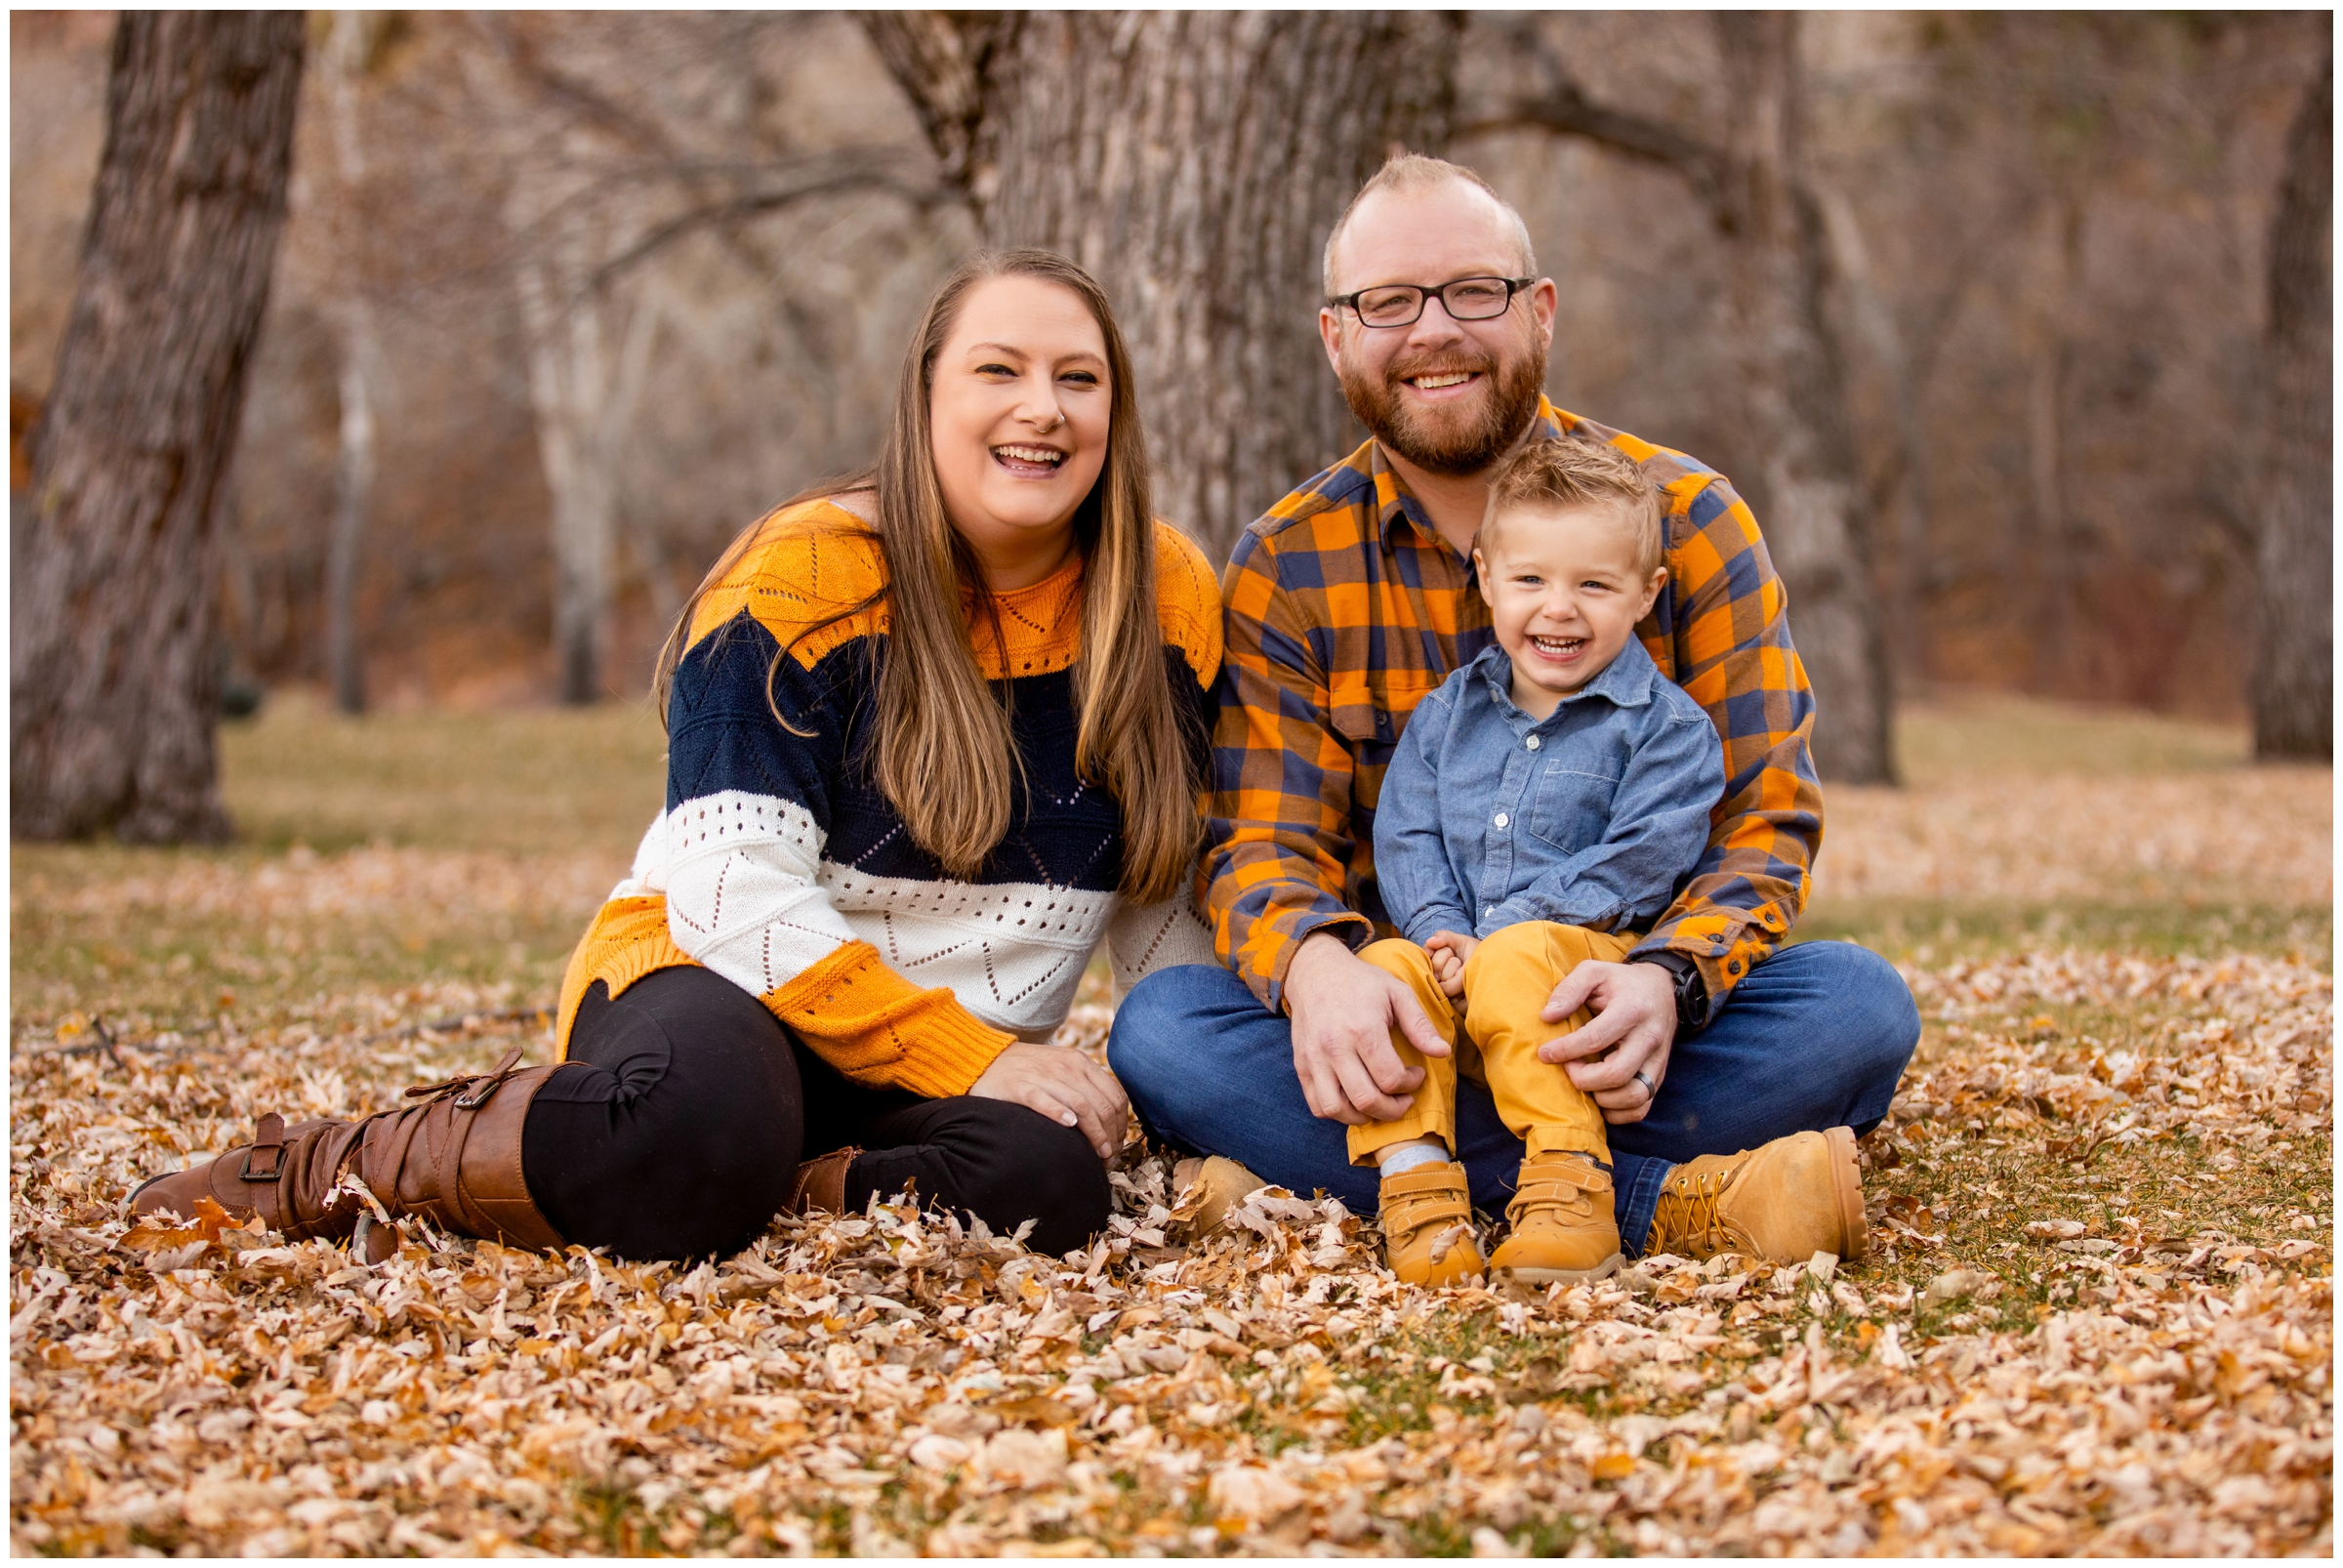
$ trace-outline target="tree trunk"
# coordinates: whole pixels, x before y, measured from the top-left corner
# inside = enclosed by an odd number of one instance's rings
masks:
[[[2257,758],[2332,760],[2332,285],[2331,280],[2332,46],[2290,130],[2285,168],[2270,240],[2270,313],[2266,351],[2267,442],[2257,564],[2258,604],[2252,694]]]
[[[2082,260],[2083,207],[2078,193],[2063,189],[2050,197],[2038,217],[2028,387],[2029,504],[2034,538],[2010,553],[2009,569],[2014,573],[2030,571],[2034,578],[2034,637],[2032,681],[2035,690],[2057,694],[2076,686],[2074,624],[2080,609],[2074,519],[2064,502],[2068,462],[2065,416],[2073,351],[2071,336]]]
[[[1927,513],[1929,451],[1921,417],[1920,391],[1925,382],[1872,268],[1859,214],[1843,192],[1816,182],[1812,187],[1829,243],[1832,274],[1846,292],[1844,335],[1868,360],[1876,394],[1886,403],[1878,461],[1863,464],[1867,480],[1859,505],[1879,530],[1873,540],[1893,536],[1892,568],[1882,572],[1881,592],[1892,668],[1913,674],[1926,670],[1925,623],[1920,608],[1929,572]],[[1863,407],[1861,392],[1856,392],[1850,409]],[[1864,442],[1855,441],[1859,463]]]
[[[644,381],[660,316],[656,299],[623,282],[596,288],[587,281],[596,251],[581,234],[570,232],[520,263],[516,276],[529,345],[530,386],[541,457],[553,504],[552,539],[555,569],[554,638],[559,701],[582,706],[602,699],[602,663],[614,595],[619,491],[616,463]]]
[[[337,709],[347,714],[362,714],[367,706],[363,651],[356,623],[356,593],[376,469],[376,441],[371,386],[380,354],[371,306],[360,297],[345,302],[339,377],[340,412],[336,511],[329,545],[327,571],[328,662]]]
[[[108,92],[108,132],[93,197],[79,278],[35,461],[33,511],[12,586],[12,808],[17,837],[57,840],[111,830],[130,843],[221,839],[229,832],[216,779],[215,502],[236,432],[284,217],[304,40],[303,13],[123,13],[116,28]]]
[[[340,415],[336,511],[329,542],[326,608],[329,674],[338,709],[347,714],[362,713],[367,706],[363,652],[356,624],[356,592],[376,471],[376,440],[373,390],[380,360],[379,337],[372,301],[353,267],[341,311]],[[373,25],[367,13],[335,12],[326,54],[337,172],[351,208],[363,212],[364,147],[358,125],[355,85],[372,46]]]
[[[1846,411],[1845,373],[1823,318],[1829,269],[1823,217],[1801,182],[1802,101],[1795,17],[1780,13],[1727,13],[1715,21],[1735,112],[1727,119],[1723,202],[1742,402],[1758,473],[1761,526],[1788,592],[1793,637],[1818,699],[1813,750],[1819,773],[1827,780],[1849,783],[1893,783],[1891,670],[1860,497],[1860,478]]]
[[[1221,558],[1268,505],[1358,441],[1315,329],[1324,240],[1344,203],[1392,149],[1438,150],[1445,143],[1459,22],[1447,14],[1035,12],[999,14],[883,13],[864,21],[883,58],[913,99],[951,179],[970,195],[987,244],[1043,246],[1078,260],[1109,289],[1132,352],[1156,473],[1156,506]]]

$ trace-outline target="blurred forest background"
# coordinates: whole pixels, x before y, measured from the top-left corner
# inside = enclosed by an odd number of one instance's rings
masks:
[[[668,621],[725,541],[774,500],[871,455],[902,345],[932,283],[985,229],[935,106],[906,95],[904,50],[851,16],[375,13],[311,17],[285,234],[231,470],[220,565],[226,656],[238,681],[326,686],[348,707],[495,706],[640,694]],[[1861,476],[1853,512],[1899,687],[1985,686],[2241,719],[2249,672],[2270,243],[2291,123],[2328,53],[2326,15],[1810,14],[1795,25],[1806,175],[1830,292],[1821,307]],[[1730,139],[1732,62],[1705,16],[1582,13],[1447,22],[1446,147],[1519,205],[1563,301],[1548,387],[1559,405],[1696,454],[1739,479],[1773,531],[1747,392],[1722,316],[1730,291],[1717,201],[1674,147]],[[110,14],[11,14],[11,379],[20,426],[50,388],[104,131]],[[1206,508],[1172,492],[1164,507],[1217,555],[1301,470]],[[1301,311],[1286,351],[1333,392]],[[1626,130],[1548,113],[1540,103],[1625,110]],[[1141,388],[1151,422],[1172,417],[1167,391]],[[1322,460],[1360,437],[1333,419]]]

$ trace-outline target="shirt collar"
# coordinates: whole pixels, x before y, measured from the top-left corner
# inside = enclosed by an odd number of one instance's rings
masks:
[[[1423,542],[1435,544],[1444,542],[1398,472],[1390,465],[1379,440],[1371,438],[1367,445],[1368,471],[1373,483],[1380,540],[1387,549],[1395,545],[1404,526],[1412,524]],[[1541,392],[1532,428],[1533,439],[1558,439],[1577,424],[1576,418],[1559,410]]]
[[[1657,667],[1639,639],[1631,635],[1624,648],[1601,673],[1572,695],[1562,700],[1547,720],[1535,722],[1539,727],[1558,720],[1573,703],[1590,696],[1600,696],[1620,708],[1641,707],[1652,700],[1655,680],[1661,679]],[[1500,704],[1500,711],[1519,712],[1510,695],[1511,663],[1502,646],[1494,641],[1477,656],[1472,666]]]

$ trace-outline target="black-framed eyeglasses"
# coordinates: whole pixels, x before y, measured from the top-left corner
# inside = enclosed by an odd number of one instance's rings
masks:
[[[1504,314],[1515,293],[1531,285],[1537,279],[1478,276],[1457,279],[1435,287],[1407,284],[1378,285],[1328,300],[1331,307],[1352,309],[1364,325],[1375,328],[1396,328],[1412,325],[1419,319],[1427,297],[1436,294],[1452,319],[1461,321],[1491,319]]]

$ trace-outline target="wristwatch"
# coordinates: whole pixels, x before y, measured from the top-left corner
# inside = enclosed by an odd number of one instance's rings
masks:
[[[1699,1031],[1710,1021],[1712,1010],[1710,996],[1696,963],[1687,956],[1669,950],[1654,950],[1632,954],[1626,962],[1651,964],[1668,970],[1673,979],[1673,993],[1679,1033],[1687,1034]]]

